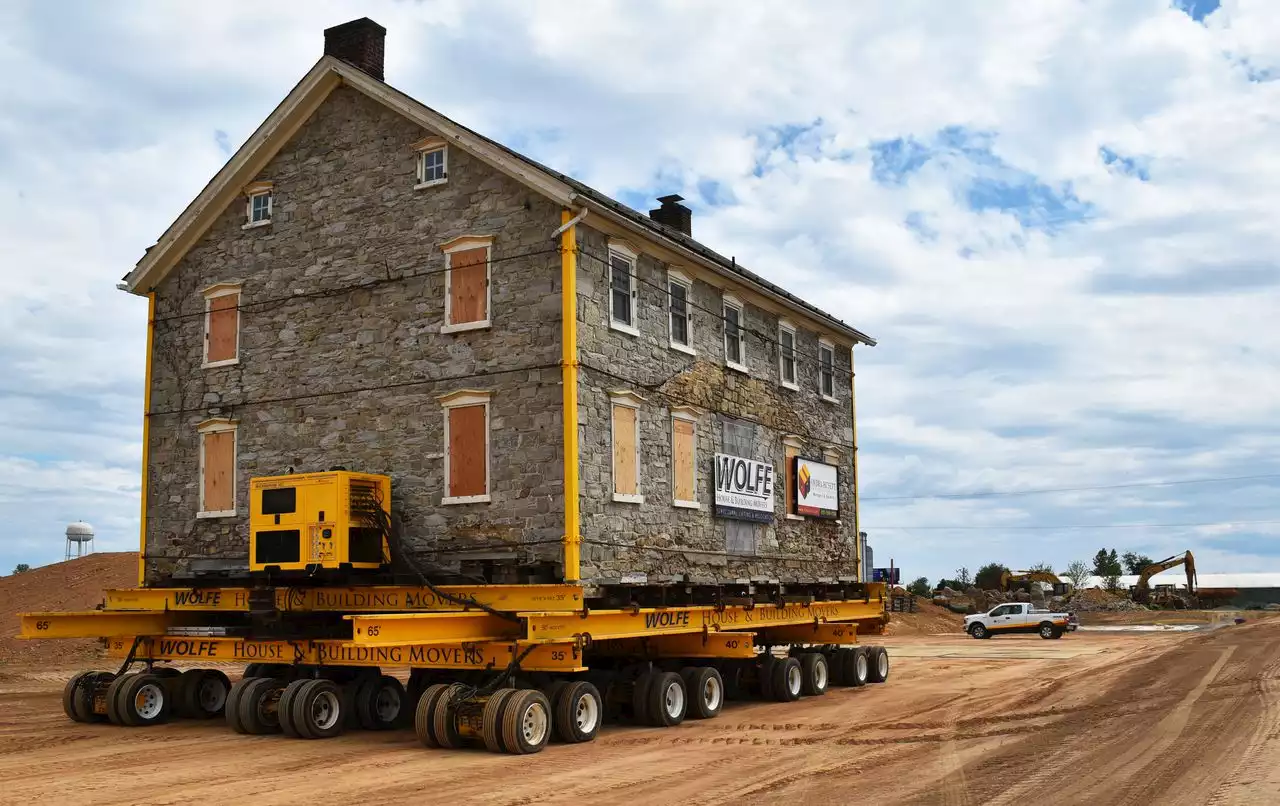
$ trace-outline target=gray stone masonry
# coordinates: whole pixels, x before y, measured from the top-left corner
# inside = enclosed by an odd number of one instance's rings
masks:
[[[275,183],[272,224],[245,230],[245,201],[239,197],[158,288],[153,370],[147,538],[147,574],[153,579],[183,570],[193,558],[248,559],[247,486],[251,476],[322,470],[336,466],[392,475],[394,516],[411,546],[420,549],[560,540],[563,530],[563,472],[560,369],[560,258],[550,237],[560,221],[557,206],[458,150],[450,149],[446,184],[415,191],[415,142],[431,134],[351,89],[339,87],[256,179]],[[491,503],[443,506],[443,415],[438,396],[465,388],[491,390]],[[441,335],[445,288],[440,244],[462,234],[493,235],[491,329]],[[230,417],[239,421],[235,517],[199,518],[199,423],[210,417]],[[239,364],[203,370],[204,289],[218,282],[243,281]],[[489,552],[504,559],[498,578],[514,579],[515,566],[544,557],[559,562],[559,544]],[[254,305],[259,301],[383,280],[369,289]]]

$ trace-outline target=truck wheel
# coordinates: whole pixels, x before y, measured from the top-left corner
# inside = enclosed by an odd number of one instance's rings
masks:
[[[603,704],[601,696],[596,686],[586,681],[574,681],[568,683],[558,691],[558,695],[552,708],[554,728],[560,739],[568,743],[581,743],[591,741],[596,737],[603,719]]]
[[[1059,639],[1063,636],[1064,632],[1063,628],[1055,628],[1052,635],[1052,639]]]
[[[486,748],[492,752],[499,753],[506,752],[503,740],[503,717],[505,713],[505,706],[508,701],[518,690],[512,688],[501,688],[492,693],[486,703],[482,713],[482,727],[481,732]]]
[[[358,716],[358,724],[366,730],[387,730],[396,727],[400,724],[402,714],[407,712],[405,688],[394,676],[369,677],[356,688],[354,703]]]
[[[260,735],[276,733],[282,731],[278,705],[286,688],[283,681],[273,678],[251,678],[243,687],[237,701],[238,720],[243,728],[243,732],[254,735]]]
[[[688,667],[681,671],[689,701],[687,715],[693,718],[702,719],[712,718],[719,714],[725,700],[725,684],[720,674],[715,668],[708,666]]]
[[[295,738],[305,738],[299,726],[294,723],[293,716],[292,704],[298,692],[306,683],[310,682],[314,678],[299,678],[290,682],[284,689],[279,698],[276,710],[281,731],[287,736]]]
[[[772,655],[766,653],[760,657],[757,673],[760,697],[765,700],[774,700],[773,683],[774,668],[780,661]]]
[[[803,679],[802,684],[802,693],[807,696],[819,696],[826,693],[829,683],[829,667],[825,656],[819,653],[804,653],[800,658]]]
[[[502,723],[503,743],[508,753],[519,754],[530,754],[538,752],[544,748],[551,734],[552,720],[550,705],[545,695],[541,691],[534,689],[523,689],[516,692],[505,704]]]
[[[1048,622],[1040,624],[1039,631],[1040,637],[1047,640],[1054,638],[1055,626]]]
[[[744,662],[737,659],[731,659],[725,663],[718,669],[724,685],[725,699],[732,701],[744,700],[747,694],[744,690]]]
[[[848,650],[842,648],[829,651],[825,655],[828,661],[829,679],[829,686],[843,686],[847,685],[845,678],[845,670],[846,666],[845,659]]]
[[[88,690],[92,697],[91,676],[98,674],[93,671],[82,671],[71,678],[64,688],[62,699],[63,710],[67,717],[76,722],[88,722],[91,709],[84,709],[81,704],[83,700],[82,690]],[[90,698],[90,707],[92,703]]]
[[[869,666],[867,654],[863,647],[853,647],[847,657],[845,672],[846,684],[853,687],[860,687],[866,685],[869,675]]]
[[[302,738],[329,738],[341,734],[343,727],[342,701],[341,690],[337,684],[327,679],[314,679],[307,682],[297,690],[290,703],[290,708],[294,727]]]
[[[650,724],[659,727],[668,727],[680,724],[684,719],[687,708],[687,695],[683,679],[679,674],[672,672],[661,672],[653,675],[653,680],[648,692]]]
[[[125,721],[124,717],[119,708],[119,695],[124,686],[137,672],[129,672],[114,679],[108,688],[106,695],[106,708],[108,721],[112,724],[126,727],[129,723]]]
[[[654,725],[649,713],[649,691],[659,674],[655,672],[644,672],[634,681],[631,700],[633,721],[639,725]]]
[[[215,669],[191,669],[182,673],[173,689],[176,711],[182,717],[194,719],[211,719],[223,714],[230,688],[230,682],[224,673]]]
[[[886,681],[889,675],[889,659],[887,650],[881,646],[876,646],[869,649],[870,654],[869,663],[868,681],[874,683],[881,683]]]
[[[971,628],[970,631],[971,636],[976,639],[984,639],[989,637],[989,632],[983,624],[979,623],[975,623]]]
[[[433,716],[436,704],[445,691],[451,687],[447,684],[437,683],[427,687],[420,697],[415,710],[415,733],[424,746],[431,748],[435,748],[440,746],[433,733]]]
[[[803,683],[803,673],[800,661],[792,657],[777,660],[773,666],[771,691],[774,700],[781,702],[790,702],[800,699]]]
[[[224,710],[227,725],[236,733],[244,734],[248,732],[241,721],[239,715],[239,705],[241,696],[247,686],[252,682],[253,678],[242,678],[231,686]]]
[[[447,687],[435,701],[431,715],[432,734],[439,747],[447,749],[454,749],[461,747],[461,740],[451,707],[454,699],[465,687],[461,684],[455,683]]]
[[[123,724],[142,727],[159,724],[168,720],[172,705],[172,700],[162,678],[156,675],[143,673],[131,676],[118,691],[116,709]]]

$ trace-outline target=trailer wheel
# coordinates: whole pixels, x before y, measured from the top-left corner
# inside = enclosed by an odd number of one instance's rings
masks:
[[[843,648],[829,651],[823,653],[828,662],[828,668],[829,686],[843,686],[847,685],[845,677],[845,656],[848,650]]]
[[[83,698],[82,690],[89,690],[91,695],[91,676],[98,674],[93,671],[83,671],[74,675],[65,685],[62,698],[62,706],[67,717],[76,722],[89,722],[91,709],[84,709],[81,704]]]
[[[368,730],[387,730],[400,726],[403,715],[407,714],[407,696],[404,686],[394,677],[383,675],[365,680],[356,688],[355,703],[359,725]]]
[[[683,720],[687,711],[688,697],[683,680],[679,674],[672,672],[662,672],[655,675],[649,690],[649,713],[652,725],[660,727],[668,727],[680,724]]]
[[[116,709],[122,724],[142,727],[163,723],[169,718],[172,705],[172,699],[162,677],[144,673],[129,676],[124,684],[118,689]]]
[[[124,717],[119,708],[119,697],[125,683],[132,677],[138,674],[138,672],[129,672],[114,679],[107,690],[106,699],[106,708],[108,721],[112,724],[122,726],[128,726],[128,722],[124,721]]]
[[[148,672],[162,679],[176,678],[183,674],[181,670],[171,667],[154,667]]]
[[[781,702],[791,702],[799,699],[802,693],[803,681],[803,673],[799,659],[791,657],[779,659],[773,666],[771,691],[774,700]]]
[[[721,675],[725,691],[725,700],[736,701],[746,699],[746,695],[744,683],[744,661],[734,659],[721,664],[718,669]]]
[[[889,658],[887,650],[881,646],[868,647],[869,661],[868,682],[875,683],[881,683],[886,681],[889,675]]]
[[[501,688],[492,693],[486,703],[482,713],[482,737],[486,747],[489,751],[497,753],[507,752],[503,740],[503,731],[502,722],[507,702],[516,694],[517,690],[513,688]]]
[[[634,723],[642,725],[654,725],[649,708],[649,692],[659,673],[650,671],[642,674],[635,680],[632,695],[632,710]]]
[[[681,671],[689,701],[686,715],[698,719],[706,719],[716,717],[722,709],[725,699],[725,683],[718,670],[709,666],[687,667]]]
[[[194,719],[210,719],[222,715],[226,706],[231,685],[226,675],[218,669],[191,669],[182,673],[173,687],[175,709],[179,716]]]
[[[294,728],[302,738],[315,739],[330,738],[341,734],[343,730],[342,696],[340,687],[335,682],[325,679],[313,679],[306,682],[296,690],[289,704],[289,708]]]
[[[227,724],[234,732],[242,734],[247,733],[239,716],[239,708],[240,698],[246,686],[251,682],[252,678],[242,678],[232,685],[227,697],[227,701],[224,711]]]
[[[237,716],[245,734],[260,735],[276,733],[282,731],[279,707],[281,697],[286,687],[282,681],[275,678],[252,678],[243,687],[237,700]]]
[[[450,687],[446,684],[437,683],[429,686],[425,689],[418,701],[415,711],[415,718],[414,725],[416,734],[423,745],[430,748],[440,747],[432,731],[432,720],[435,704],[444,691]]]
[[[538,687],[544,694],[547,698],[552,710],[553,714],[558,713],[559,703],[562,694],[570,683],[570,681],[561,679],[559,680],[554,680]]]
[[[246,666],[242,674],[242,678],[244,679],[262,676],[261,671],[264,664],[256,662],[252,662]]]
[[[432,710],[431,716],[432,734],[439,747],[447,749],[454,749],[461,746],[461,739],[450,707],[455,697],[466,687],[459,683],[455,683],[448,686],[437,699]]]
[[[869,666],[867,654],[863,647],[854,647],[846,657],[845,677],[847,686],[860,687],[866,685],[869,675]]]
[[[508,753],[517,754],[530,754],[538,752],[543,749],[549,740],[552,728],[552,720],[550,704],[542,692],[535,689],[523,689],[516,692],[505,704],[502,722],[503,742]]]
[[[757,673],[760,697],[765,700],[774,700],[773,684],[774,670],[779,660],[767,652],[760,657]]]
[[[311,682],[312,678],[298,678],[288,683],[279,697],[277,704],[276,711],[280,728],[284,735],[295,738],[310,738],[304,736],[301,728],[294,720],[294,714],[292,706],[298,692],[306,683]]]
[[[559,690],[557,699],[551,701],[551,711],[555,733],[560,740],[569,743],[582,743],[594,740],[603,721],[604,713],[603,699],[597,687],[589,682],[579,680],[565,683]]]
[[[829,683],[829,667],[826,659],[821,653],[803,653],[799,658],[802,672],[802,693],[807,696],[819,696],[826,693]]]

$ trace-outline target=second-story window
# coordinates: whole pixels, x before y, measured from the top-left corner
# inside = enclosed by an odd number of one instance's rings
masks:
[[[237,364],[239,356],[239,307],[241,286],[238,281],[217,284],[206,289],[203,293],[205,300],[205,318],[204,357],[201,367],[208,368]]]
[[[437,137],[429,137],[414,144],[413,148],[417,153],[416,185],[414,189],[420,189],[446,183],[448,175],[448,149],[445,141]]]
[[[825,340],[820,340],[819,347],[819,390],[822,397],[827,400],[834,401],[834,346]]]
[[[678,272],[672,271],[668,274],[669,325],[670,347],[686,352],[693,353],[692,342],[690,309],[690,299],[692,284],[688,278]]]
[[[493,237],[468,235],[456,238],[442,245],[445,258],[445,321],[441,328],[442,334],[486,328],[491,325],[490,299],[490,274]]]
[[[246,222],[242,228],[246,229],[266,225],[271,223],[273,208],[273,185],[269,182],[255,182],[245,189],[246,199]]]
[[[779,325],[778,341],[779,351],[779,365],[780,381],[783,386],[792,389],[798,389],[797,378],[796,351],[796,328],[783,320]]]
[[[726,364],[733,369],[746,372],[745,359],[743,320],[744,309],[742,303],[733,297],[725,295],[723,305],[725,356]]]
[[[634,278],[637,254],[620,245],[611,245],[609,249],[610,323],[611,328],[638,336],[635,318],[635,299]]]

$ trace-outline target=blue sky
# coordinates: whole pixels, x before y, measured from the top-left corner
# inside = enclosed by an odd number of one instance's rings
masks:
[[[387,79],[430,106],[647,211],[654,196],[677,192],[691,201],[698,238],[881,339],[880,347],[857,352],[864,522],[878,559],[933,578],[997,559],[1015,567],[1085,558],[1103,546],[1163,556],[1191,547],[1205,572],[1280,570],[1280,478],[1014,495],[986,493],[1280,474],[1280,341],[1276,211],[1280,206],[1280,81],[1280,19],[1264,0],[1177,0],[805,3],[652,3],[601,2],[576,6],[511,2],[191,4],[10,2],[0,8],[0,67],[23,80],[0,83],[0,234],[7,282],[0,294],[0,570],[59,559],[65,523],[82,518],[96,525],[100,550],[136,547],[145,304],[113,286],[319,56],[323,28],[365,13],[388,27]]]

